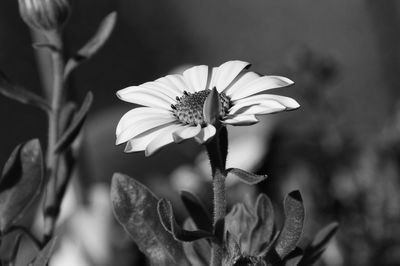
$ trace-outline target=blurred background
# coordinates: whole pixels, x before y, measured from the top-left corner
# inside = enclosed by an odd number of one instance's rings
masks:
[[[202,147],[191,141],[167,147],[153,157],[145,158],[143,153],[125,154],[122,146],[115,146],[115,128],[121,116],[133,106],[118,100],[115,95],[117,90],[152,80],[169,73],[176,73],[191,65],[204,64],[217,66],[226,61],[236,59],[251,62],[253,71],[289,77],[296,82],[295,86],[272,92],[294,98],[302,105],[298,111],[263,117],[255,127],[229,128],[231,151],[228,159],[230,165],[269,175],[268,179],[256,187],[249,187],[232,180],[228,181],[230,203],[251,199],[259,192],[265,192],[273,199],[277,211],[281,210],[283,197],[293,189],[299,189],[304,197],[307,214],[304,236],[312,236],[324,225],[335,220],[340,222],[340,229],[321,260],[319,265],[400,265],[400,106],[398,102],[400,95],[400,2],[395,0],[377,1],[370,0],[336,1],[303,0],[199,1],[192,0],[146,1],[115,0],[75,1],[69,22],[65,29],[66,56],[72,56],[96,30],[99,23],[105,15],[114,10],[118,12],[118,22],[110,39],[98,54],[72,73],[68,93],[80,103],[88,90],[94,91],[95,101],[85,126],[78,172],[66,199],[59,233],[66,235],[50,265],[126,265],[143,265],[143,259],[113,217],[109,204],[109,186],[113,172],[122,172],[142,181],[158,195],[174,201],[178,213],[182,206],[179,200],[179,190],[189,190],[210,201],[208,165]],[[38,39],[37,34],[30,32],[19,16],[17,0],[2,0],[0,4],[0,68],[15,82],[35,92],[45,94],[48,85],[37,65],[47,68],[32,48],[32,39]],[[12,150],[19,143],[35,137],[46,143],[46,119],[43,113],[31,107],[22,105],[0,96],[0,166],[4,164]],[[181,209],[180,218],[187,215]]]

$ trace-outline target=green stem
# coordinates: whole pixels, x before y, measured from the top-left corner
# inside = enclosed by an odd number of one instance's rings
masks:
[[[215,234],[216,225],[219,220],[224,219],[226,212],[226,198],[225,187],[226,171],[225,167],[227,150],[227,133],[225,127],[221,127],[217,132],[215,137],[208,143],[206,145],[207,150],[210,160],[212,170],[213,182],[213,191],[214,215],[213,220],[214,232]],[[211,260],[210,266],[218,266],[222,265],[223,253],[223,241],[220,239],[212,241]]]
[[[62,45],[61,34],[58,32],[53,32],[48,36],[51,44],[57,48],[57,51],[52,51],[51,54],[53,73],[53,88],[51,102],[52,111],[49,116],[48,144],[47,151],[47,159],[48,183],[46,188],[46,192],[44,210],[44,238],[43,242],[46,243],[50,240],[53,234],[56,220],[59,212],[59,207],[57,203],[57,175],[60,157],[60,155],[54,151],[60,134],[59,129],[59,118],[62,105],[64,84],[63,80],[64,68],[64,62],[62,52]]]

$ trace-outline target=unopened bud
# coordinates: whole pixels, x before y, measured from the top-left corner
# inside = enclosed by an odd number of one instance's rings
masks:
[[[70,9],[69,0],[19,0],[19,6],[20,14],[24,21],[31,27],[38,30],[43,31],[51,31],[60,29],[64,24],[68,18]]]

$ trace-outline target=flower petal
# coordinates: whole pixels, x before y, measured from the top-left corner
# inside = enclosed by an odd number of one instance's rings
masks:
[[[256,105],[246,106],[238,110],[234,113],[231,115],[261,115],[274,113],[279,112],[286,110],[286,107],[276,102],[272,101],[267,105],[266,106],[260,105]]]
[[[171,108],[170,104],[175,104],[176,102],[172,97],[160,92],[140,87],[141,86],[132,86],[121,90],[117,92],[117,96],[122,100],[140,105],[152,107],[165,109],[170,110]]]
[[[214,83],[218,91],[219,92],[223,92],[231,83],[242,71],[245,68],[250,66],[250,63],[242,61],[236,60],[234,61],[229,61],[225,63],[224,63],[220,66],[218,68],[216,75],[215,83]]]
[[[248,84],[253,81],[259,78],[261,76],[260,75],[254,72],[247,72],[242,75],[239,75],[237,80],[227,87],[224,92],[227,96],[231,97],[236,91],[239,91]]]
[[[147,131],[140,135],[134,138],[129,140],[125,148],[125,152],[133,152],[142,151],[146,149],[146,148],[152,140],[156,138],[157,136],[167,134],[165,133],[170,132],[170,135],[172,135],[171,131],[172,132],[176,130],[183,125],[175,123],[170,123]]]
[[[155,81],[161,82],[173,88],[175,88],[176,91],[180,93],[178,96],[182,95],[185,90],[188,91],[188,86],[185,81],[182,75],[176,74],[172,74],[174,75],[168,75],[164,77],[158,79]]]
[[[199,133],[195,136],[195,140],[201,144],[205,143],[206,142],[212,137],[214,136],[216,132],[216,128],[213,125],[209,124],[206,127],[202,128],[201,129]]]
[[[168,85],[164,82],[156,81],[152,81],[154,82],[147,82],[143,84],[140,85],[140,87],[150,90],[156,91],[158,92],[166,95],[174,101],[172,102],[175,102],[176,96],[181,96],[182,94],[182,92],[174,86],[170,86]]]
[[[196,126],[187,125],[183,128],[181,128],[174,132],[173,135],[174,142],[179,143],[186,139],[189,139],[195,137],[195,136],[200,133],[201,127],[199,124]]]
[[[164,109],[160,109],[147,107],[139,107],[134,109],[133,109],[124,114],[118,123],[116,130],[116,135],[119,135],[122,131],[131,126],[135,124],[139,121],[145,119],[147,119],[157,117],[165,117],[172,116],[172,113],[169,111]]]
[[[145,156],[148,156],[147,157],[152,155],[159,150],[164,146],[173,142],[174,141],[173,134],[178,129],[183,127],[184,125],[180,124],[176,124],[172,126],[164,129],[162,133],[159,134],[150,141],[145,150]]]
[[[117,136],[116,145],[118,145],[127,141],[151,129],[156,128],[169,123],[176,122],[176,119],[173,117],[154,117],[152,118],[140,120],[135,124],[127,128],[121,132]]]
[[[256,117],[255,115],[240,115],[236,116],[229,117],[229,115],[228,118],[223,120],[222,122],[223,124],[227,124],[235,126],[243,126],[252,125],[258,123],[259,121]]]
[[[233,107],[229,110],[229,114],[236,114],[240,113],[249,114],[257,114],[256,112],[246,111],[249,109],[257,110],[257,108],[250,108],[254,106],[259,106],[261,111],[258,114],[264,114],[269,113],[286,110],[292,110],[300,107],[300,105],[294,99],[287,97],[278,95],[264,94],[256,95],[241,99],[233,102]]]
[[[188,86],[187,90],[190,92],[196,92],[201,91],[206,89],[208,81],[209,71],[209,67],[205,65],[202,65],[198,66],[192,67],[183,72],[183,76]]]
[[[288,86],[294,84],[294,82],[287,78],[278,76],[263,76],[252,81],[238,90],[231,94],[230,97],[232,101],[247,97],[266,90],[282,87]]]

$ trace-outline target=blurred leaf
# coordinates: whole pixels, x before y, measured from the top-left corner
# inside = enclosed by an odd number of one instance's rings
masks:
[[[80,109],[76,114],[73,119],[73,120],[67,130],[65,131],[60,139],[57,144],[55,150],[55,152],[60,153],[64,151],[65,149],[69,147],[78,135],[82,127],[92,103],[93,99],[93,94],[89,91],[86,96],[82,105]]]
[[[17,101],[21,103],[26,104],[32,105],[40,108],[47,112],[51,112],[51,109],[49,105],[46,101],[46,100],[30,91],[24,89],[11,83],[4,73],[0,70],[0,93],[7,97]]]
[[[168,232],[171,233],[176,240],[187,242],[191,242],[200,239],[210,237],[214,237],[213,233],[202,230],[198,230],[190,231],[182,229],[177,223],[174,216],[171,203],[164,199],[160,199],[157,205],[157,209],[161,223]]]
[[[202,266],[208,266],[211,256],[211,245],[209,240],[207,239],[199,239],[199,240],[192,242],[185,242],[181,243],[183,244],[184,251],[187,257],[191,263],[191,265]],[[184,222],[184,224],[183,228],[187,230],[193,230],[191,231],[198,229],[195,224],[193,220],[190,218]]]
[[[296,244],[297,244],[300,238],[302,231],[304,219],[304,208],[301,195],[299,191],[293,191],[287,195],[284,202],[285,220],[283,227],[276,244],[275,249],[277,253],[280,257],[282,259],[292,251],[296,248]]]
[[[298,266],[300,261],[302,260],[303,255],[303,251],[298,247],[296,247],[293,251],[288,254],[287,258],[285,258],[286,262],[285,261],[285,266]],[[310,265],[312,264],[308,264],[306,265]]]
[[[173,238],[172,235],[165,230],[159,219],[157,211],[157,206],[158,198],[146,187],[128,176],[117,173],[115,173],[112,179],[111,192],[111,199],[115,216],[119,222],[150,261],[152,265],[189,265],[189,264],[183,252],[182,245]]]
[[[71,72],[73,70],[81,63],[89,59],[103,46],[110,36],[115,26],[117,17],[117,12],[112,12],[105,17],[99,26],[96,33],[92,37],[77,53],[76,55],[67,62],[65,69],[64,77],[67,78]]]
[[[336,232],[338,228],[338,222],[334,222],[321,229],[315,237],[311,244],[305,248],[304,255],[304,256],[298,265],[301,266],[311,265],[316,262],[315,261],[319,259],[319,258],[325,250],[326,246],[331,238],[333,237]]]
[[[4,233],[8,226],[21,216],[23,211],[28,208],[34,199],[40,194],[43,177],[43,164],[42,151],[38,140],[34,139],[24,144],[21,149],[17,148],[15,149],[7,163],[1,180],[2,188],[4,189],[0,194],[0,231]],[[18,154],[18,160],[15,158]]]
[[[250,185],[254,185],[266,179],[267,177],[267,175],[257,175],[238,168],[231,168],[227,169],[227,178],[234,177],[238,178],[240,180],[245,183]]]
[[[181,191],[181,198],[184,205],[186,209],[195,223],[198,229],[204,230],[210,232],[213,230],[212,219],[204,206],[200,200],[196,196],[189,192],[185,191]]]
[[[72,122],[77,109],[77,108],[76,104],[72,102],[67,102],[62,108],[60,113],[59,122],[59,132],[63,132],[69,127]]]
[[[57,239],[57,237],[55,237],[49,241],[44,248],[40,251],[39,252],[35,258],[29,265],[30,266],[47,266],[50,259],[54,251],[56,245]]]
[[[204,119],[206,122],[214,125],[219,119],[221,110],[221,103],[219,98],[219,94],[215,87],[214,87],[209,94],[206,99],[203,106],[203,113]]]
[[[13,187],[19,180],[16,176],[21,176],[21,172],[22,170],[20,160],[20,152],[23,144],[19,144],[12,152],[4,166],[1,177],[0,178],[0,193],[4,191]]]
[[[269,198],[264,194],[260,194],[257,199],[255,207],[256,215],[256,221],[250,232],[250,254],[256,254],[260,252],[260,248],[263,243],[271,243],[271,238],[274,232],[274,212],[272,204]]]
[[[22,234],[18,234],[15,238],[13,246],[12,251],[10,258],[10,261],[13,262],[16,260],[17,256],[21,241],[22,237]]]

